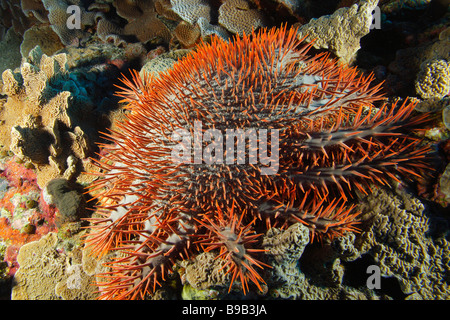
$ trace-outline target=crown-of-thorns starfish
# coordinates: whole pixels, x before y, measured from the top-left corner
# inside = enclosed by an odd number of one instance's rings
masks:
[[[103,155],[98,162],[98,179],[89,190],[98,192],[97,217],[91,218],[91,231],[85,242],[95,255],[101,256],[112,250],[120,250],[118,258],[108,264],[111,271],[101,275],[105,281],[99,284],[103,299],[143,298],[162,285],[177,260],[189,258],[203,251],[215,252],[217,259],[225,259],[222,271],[231,274],[230,287],[240,284],[245,293],[254,285],[261,290],[264,269],[269,267],[263,260],[260,244],[261,234],[271,227],[286,227],[299,221],[310,229],[312,239],[328,240],[357,229],[357,213],[346,201],[356,190],[367,194],[372,184],[388,185],[392,178],[420,176],[427,167],[424,160],[429,148],[421,146],[421,141],[409,133],[426,121],[426,116],[412,117],[413,103],[373,105],[382,100],[380,85],[370,87],[373,77],[360,75],[355,68],[340,65],[325,54],[307,56],[310,45],[296,38],[296,29],[280,28],[256,32],[227,42],[214,37],[209,44],[201,44],[196,51],[155,80],[147,76],[141,79],[136,71],[130,80],[123,80],[124,85],[120,94],[128,104],[129,113],[126,120],[107,136],[112,143],[103,145]],[[262,148],[261,140],[255,145],[251,133],[274,133],[265,146],[266,159],[260,151],[259,163],[250,160],[256,148]],[[239,130],[250,134],[242,140],[235,136],[228,148],[220,137]],[[229,147],[239,148],[243,140],[244,162]],[[174,150],[186,152],[182,161],[174,161]],[[193,147],[200,124],[201,143]],[[278,155],[276,164],[263,161],[274,155]],[[262,173],[272,165],[272,174]],[[198,161],[198,149],[203,158]],[[184,136],[173,132],[187,132]]]

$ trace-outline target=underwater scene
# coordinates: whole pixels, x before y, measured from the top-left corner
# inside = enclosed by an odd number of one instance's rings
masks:
[[[450,300],[450,0],[0,0],[0,300],[231,300],[248,302],[221,309],[188,303],[176,315],[246,314],[276,316],[268,300]]]

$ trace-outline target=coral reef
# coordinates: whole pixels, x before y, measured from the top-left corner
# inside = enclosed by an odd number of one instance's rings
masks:
[[[181,43],[184,48],[187,48],[192,47],[197,43],[201,36],[201,30],[199,26],[197,25],[193,25],[187,22],[183,21],[177,25],[173,32],[175,38]]]
[[[86,274],[83,269],[82,254],[81,250],[75,249],[68,253],[60,252],[57,247],[58,243],[58,239],[55,233],[49,233],[38,241],[32,242],[25,245],[21,248],[17,259],[20,266],[14,277],[15,281],[12,292],[12,300],[55,300],[59,299],[74,300],[95,299],[97,295],[94,283],[95,277],[91,275]]]
[[[342,236],[345,232],[357,230],[356,212],[346,203],[354,191],[369,193],[371,183],[387,185],[391,179],[398,181],[397,174],[407,179],[421,176],[428,167],[424,160],[430,147],[421,145],[421,139],[410,134],[418,131],[415,127],[427,121],[427,114],[410,118],[415,103],[383,104],[377,109],[371,103],[382,98],[379,94],[380,85],[369,88],[372,78],[359,75],[355,69],[343,66],[321,54],[309,57],[306,53],[310,46],[297,40],[297,29],[268,29],[228,42],[216,38],[176,64],[160,78],[154,81],[135,73],[132,79],[125,79],[120,95],[125,98],[131,111],[123,122],[108,137],[114,144],[104,145],[104,154],[98,162],[100,179],[90,186],[92,191],[99,191],[98,216],[90,219],[92,231],[86,243],[99,257],[113,250],[120,250],[125,257],[108,265],[113,270],[103,276],[102,298],[143,298],[155,291],[169,272],[177,259],[185,259],[200,252],[215,252],[218,259],[225,260],[224,272],[231,275],[229,290],[238,283],[245,294],[255,286],[260,292],[265,282],[260,272],[269,266],[261,259],[260,232],[278,225],[286,227],[299,221],[309,229],[311,239],[327,240]],[[256,128],[281,130],[278,138],[266,146],[259,168],[251,158],[256,146],[251,147],[240,157],[249,158],[250,163],[236,163],[235,155],[225,163],[218,150],[223,150],[223,139],[215,138],[214,149],[204,141],[192,151],[190,135],[198,130],[213,130],[224,135],[225,129]],[[267,150],[275,145],[279,156],[275,165],[268,160]],[[203,151],[202,158],[192,157],[200,147]]]
[[[54,179],[50,180],[43,191],[44,199],[48,205],[54,205],[58,210],[58,214],[55,218],[58,227],[68,222],[73,222],[78,220],[84,216],[83,211],[84,207],[85,207],[82,195],[78,192],[73,184],[65,179]]]
[[[371,255],[376,263],[380,268],[382,276],[396,278],[404,295],[420,299],[445,299],[449,298],[450,246],[445,236],[448,219],[433,215],[421,202],[399,186],[395,190],[377,189],[361,202],[362,212],[366,213],[360,218],[369,225],[346,251],[354,251],[348,258],[352,260],[366,254]],[[433,224],[429,221],[433,217]]]
[[[34,172],[30,167],[30,163],[23,163],[16,157],[5,156],[0,161],[0,182],[1,187],[0,192],[0,239],[6,247],[5,261],[8,266],[10,275],[13,275],[17,269],[17,255],[19,248],[28,242],[37,240],[42,236],[55,229],[55,210],[46,207],[42,201],[41,191],[36,182],[36,176]]]
[[[450,104],[446,104],[448,105],[446,107],[442,109],[442,116],[444,124],[446,127],[446,128],[450,130]]]
[[[423,99],[440,99],[449,94],[450,90],[450,66],[446,60],[436,60],[428,61],[428,60],[421,65],[421,70],[417,76],[416,87],[416,91],[419,96]]]
[[[0,56],[0,74],[7,69],[13,69],[20,66],[21,57],[20,54],[20,46],[22,41],[21,37],[14,32],[12,28],[9,28],[4,37],[0,43],[0,52],[3,52]]]
[[[447,164],[447,165],[444,171],[439,180],[439,188],[444,197],[444,201],[448,204],[450,204],[450,164]]]
[[[3,17],[0,21],[0,28],[8,29],[13,28],[14,32],[22,36],[24,32],[35,23],[40,21],[33,16],[29,16],[27,13],[26,4],[34,1],[16,0],[0,0],[0,17]],[[25,4],[25,10],[22,12],[22,8]]]
[[[85,169],[83,160],[89,156],[93,148],[92,143],[96,138],[94,118],[88,116],[94,107],[92,99],[88,95],[85,87],[80,85],[75,75],[67,72],[66,65],[67,58],[66,54],[58,54],[50,57],[42,53],[38,46],[30,52],[26,61],[22,63],[19,74],[9,69],[3,73],[3,92],[7,94],[8,98],[0,115],[3,122],[1,130],[2,136],[2,144],[9,147],[20,158],[30,160],[36,165],[39,185],[43,188],[51,179],[63,176],[68,179],[74,178],[76,174]]]
[[[301,257],[306,246],[309,242],[309,229],[299,222],[292,225],[284,231],[274,228],[268,230],[262,242],[262,247],[266,250],[265,254],[269,263],[272,267],[269,271],[271,275],[268,285],[276,290],[278,297],[283,298],[298,298],[302,295],[302,291],[305,287],[305,278],[298,265]]]
[[[449,34],[450,27],[440,32],[438,39],[433,40],[419,46],[410,47],[403,49],[397,51],[395,60],[389,64],[388,69],[391,74],[387,77],[386,82],[390,92],[397,94],[405,94],[413,96],[417,94],[423,99],[438,100],[444,98],[448,93],[449,74],[448,71],[448,61],[450,61],[450,39]]]
[[[356,53],[360,48],[360,39],[369,33],[373,18],[372,13],[378,2],[377,0],[362,1],[358,4],[355,4],[348,8],[339,8],[336,12],[329,16],[324,16],[317,19],[313,19],[307,24],[300,27],[298,31],[298,37],[302,38],[306,36],[308,41],[314,40],[314,47],[328,50],[335,54],[343,63],[351,63],[355,58]]]
[[[381,9],[383,12],[390,13],[399,12],[403,9],[420,9],[425,7],[432,1],[430,0],[389,0],[382,4]]]
[[[447,0],[117,0],[0,0],[0,211],[0,299],[81,299],[112,298],[188,299],[449,299],[449,286],[450,122],[450,12]],[[274,130],[303,118],[306,122],[281,135],[281,142],[294,135],[295,141],[280,145],[281,157],[277,175],[261,179],[257,171],[268,166],[249,163],[235,165],[184,163],[171,167],[167,148],[176,143],[180,157],[185,149],[170,133],[181,126],[195,132],[194,120],[202,119],[203,151],[214,159],[219,145],[214,132],[232,128]],[[217,37],[236,47],[235,38],[256,31],[251,37],[258,38],[264,27],[297,28],[296,41],[306,36],[314,56],[308,57],[302,43],[296,48],[283,48],[276,39],[267,51],[240,46],[241,53],[255,58],[247,70]],[[381,288],[369,289],[367,267],[381,268]],[[101,177],[85,173],[96,169],[91,158],[100,159]],[[332,107],[343,102],[342,113],[319,109],[325,104]],[[88,217],[96,200],[98,207],[90,222],[79,218]],[[352,82],[360,81],[355,97],[351,97]],[[194,61],[210,45],[200,64]],[[272,76],[284,81],[282,86],[270,80]],[[372,100],[359,96],[368,89]],[[120,150],[139,149],[120,156]],[[312,109],[302,113],[298,105]],[[250,163],[251,147],[245,154]],[[338,73],[328,71],[340,65]],[[258,90],[271,92],[263,97]],[[249,98],[240,100],[240,91]],[[145,116],[144,124],[136,114]]]
[[[196,256],[194,259],[182,261],[180,264],[183,269],[181,280],[183,285],[191,287],[197,290],[208,290],[208,294],[213,288],[222,287],[223,292],[230,280],[230,275],[219,271],[223,268],[225,264],[224,260],[215,259],[215,255],[210,252],[205,252]]]
[[[23,36],[23,40],[20,46],[20,52],[23,57],[28,57],[30,51],[37,46],[41,47],[42,52],[48,56],[51,56],[59,50],[63,49],[64,46],[55,32],[49,26],[45,25],[36,25],[26,30]]]
[[[250,8],[249,3],[245,0],[225,0],[219,9],[219,13],[218,22],[229,31],[233,33],[242,36],[244,33],[249,35],[252,31],[257,29],[266,25],[264,21],[264,17],[258,10]]]
[[[134,2],[115,0],[113,5],[119,17],[123,18],[128,22],[123,26],[111,20],[106,16],[101,14],[96,16],[97,24],[97,34],[103,41],[112,42],[116,45],[124,46],[129,42],[137,42],[145,43],[157,39],[161,40],[168,43],[172,37],[170,30],[159,18],[155,7],[154,1],[132,1]],[[95,7],[91,6],[92,10],[106,10],[103,8]]]
[[[228,39],[229,35],[227,30],[221,26],[211,24],[212,20],[211,15],[218,15],[217,8],[212,8],[207,1],[199,0],[179,1],[181,0],[171,0],[171,10],[180,17],[186,22],[193,26],[197,25],[200,29],[201,35],[204,37],[212,35],[216,35],[224,39]]]
[[[164,72],[170,70],[177,61],[188,54],[190,50],[185,50],[181,49],[181,50],[172,51],[168,53],[164,53],[150,60],[141,68],[140,75],[143,80],[146,75],[150,75],[155,78],[157,78]]]
[[[53,31],[57,34],[64,45],[79,45],[81,41],[88,37],[89,33],[83,31],[86,27],[95,25],[96,12],[87,12],[82,6],[80,0],[41,0],[44,7],[48,12],[47,17]],[[69,22],[71,23],[78,24],[78,23],[71,18],[73,14],[77,15],[79,14],[79,26],[69,28]],[[68,10],[70,5],[76,5],[76,7],[79,11],[72,12]]]

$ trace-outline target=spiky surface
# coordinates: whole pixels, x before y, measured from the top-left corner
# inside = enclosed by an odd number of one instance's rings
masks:
[[[177,259],[186,259],[202,251],[216,252],[218,259],[226,259],[223,270],[231,274],[231,285],[240,283],[244,293],[264,283],[262,270],[269,267],[260,259],[259,236],[272,226],[285,227],[300,221],[310,229],[312,239],[331,239],[344,233],[357,230],[357,213],[348,202],[355,189],[367,194],[372,183],[385,185],[401,176],[417,176],[427,167],[423,160],[429,148],[420,146],[420,140],[408,134],[424,121],[426,116],[410,118],[414,104],[373,106],[373,102],[382,100],[379,86],[370,86],[373,77],[359,75],[355,68],[341,66],[324,54],[310,56],[306,54],[310,46],[297,39],[295,31],[283,28],[262,31],[227,42],[214,38],[211,44],[202,44],[195,53],[181,61],[159,79],[140,79],[136,72],[132,80],[125,80],[121,93],[131,110],[127,120],[108,136],[113,144],[103,145],[105,155],[99,160],[99,178],[90,190],[100,190],[98,213],[101,217],[91,219],[91,232],[86,242],[99,257],[112,250],[121,250],[120,258],[109,264],[112,271],[102,275],[106,280],[100,284],[103,299],[144,298],[162,284]],[[245,146],[245,163],[238,163],[233,152],[233,161],[197,161],[195,147],[189,153],[190,163],[173,161],[172,152],[181,141],[172,134],[178,129],[187,131],[193,137],[200,121],[204,135],[209,128],[225,134],[230,129],[277,131],[280,137],[269,136],[267,150],[271,150],[278,140],[278,167],[274,174],[263,174],[262,170],[269,167],[262,156],[256,164],[249,160],[255,146],[248,139]],[[221,154],[205,152],[214,144],[203,137],[203,156]],[[225,151],[225,141],[220,141],[214,147],[222,146]]]

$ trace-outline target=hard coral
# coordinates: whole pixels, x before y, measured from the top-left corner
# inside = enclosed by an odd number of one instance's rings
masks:
[[[187,1],[179,0],[171,0],[170,2],[172,6],[171,9],[182,19],[186,22],[194,26],[199,26],[202,37],[213,35],[217,35],[223,39],[229,39],[229,33],[226,29],[221,26],[211,24],[212,16],[218,15],[217,9],[215,10],[211,6],[211,4],[203,0],[191,0]]]
[[[21,0],[0,0],[0,15],[2,18],[0,21],[0,30],[2,26],[3,28],[8,29],[12,27],[15,32],[21,35],[30,27],[40,20],[34,18],[33,16],[29,16],[26,11],[21,11],[21,5],[27,1]]]
[[[366,0],[347,8],[341,8],[331,15],[323,16],[317,19],[312,19],[308,24],[304,25],[299,28],[299,37],[307,36],[308,41],[314,40],[314,48],[326,49],[334,53],[344,63],[350,63],[355,59],[356,53],[360,47],[360,39],[364,36],[369,33],[373,17],[372,13],[378,2],[377,0]]]
[[[44,5],[41,0],[20,0],[21,8],[24,14],[29,17],[33,16],[39,21],[44,23],[49,22],[48,17],[48,12],[45,8]]]
[[[129,41],[138,41],[144,43],[157,38],[161,39],[167,43],[170,41],[171,37],[170,31],[162,21],[157,17],[157,13],[155,8],[154,1],[125,1],[117,0],[113,2],[113,4],[119,16],[127,20],[127,24],[123,28],[105,17],[100,18],[97,25],[97,33],[103,41],[112,41],[117,44],[123,45]]]
[[[54,32],[58,35],[61,41],[65,45],[76,45],[78,46],[83,39],[89,36],[89,34],[83,30],[87,26],[93,26],[95,23],[95,18],[96,14],[93,12],[88,12],[80,5],[79,1],[62,0],[42,0],[43,5],[48,12],[48,19]],[[80,18],[80,26],[76,28],[69,28],[68,25],[70,18],[74,13],[67,9],[74,3],[79,10]]]
[[[448,276],[450,269],[450,244],[445,235],[446,230],[442,229],[448,222],[436,215],[418,199],[405,190],[401,185],[393,190],[379,189],[365,199],[361,206],[366,207],[364,219],[369,226],[353,243],[357,257],[366,254],[371,255],[379,267],[383,277],[393,277],[397,280],[404,295],[428,300],[443,299],[449,299],[450,295],[449,287],[450,283]],[[441,230],[445,234],[440,234]]]
[[[244,33],[249,35],[252,31],[264,26],[265,26],[264,17],[262,13],[255,9],[252,9],[249,4],[246,0],[227,0],[219,7],[219,14],[218,21],[220,25],[221,25],[231,32],[242,36]]]
[[[15,157],[8,159],[2,159],[1,166],[0,180],[2,183],[2,189],[0,193],[0,240],[7,245],[5,260],[8,264],[10,276],[14,274],[18,266],[16,261],[18,250],[25,244],[38,239],[49,232],[55,230],[54,219],[54,212],[41,204],[41,193],[36,181],[36,175],[32,169],[28,169]]]
[[[172,10],[177,14],[185,21],[191,24],[196,24],[199,18],[204,18],[209,22],[211,19],[211,10],[210,6],[208,2],[203,0],[187,0],[189,1],[181,0],[171,0]]]
[[[296,38],[297,30],[281,28],[263,31],[240,37],[229,43],[214,37],[211,44],[202,44],[195,53],[182,60],[158,79],[140,78],[136,72],[132,80],[124,80],[124,87],[120,94],[128,102],[131,113],[108,137],[114,144],[104,146],[104,154],[99,162],[99,180],[91,186],[91,191],[99,191],[97,216],[90,219],[92,226],[86,243],[99,257],[114,249],[120,251],[120,257],[109,264],[111,272],[102,275],[101,289],[103,298],[144,298],[162,284],[177,259],[185,259],[199,252],[209,251],[225,261],[224,271],[231,275],[231,286],[239,282],[244,291],[263,287],[263,270],[268,265],[262,260],[261,233],[273,226],[285,228],[299,221],[309,229],[311,241],[333,239],[357,228],[357,214],[347,202],[355,191],[367,193],[372,183],[389,185],[391,179],[399,181],[398,174],[407,178],[418,176],[428,168],[425,159],[429,147],[421,145],[421,140],[409,134],[427,119],[427,115],[410,117],[415,104],[383,104],[376,108],[373,103],[382,99],[379,86],[370,87],[372,77],[359,75],[355,69],[340,65],[323,54],[309,57],[306,53],[310,47]],[[226,146],[224,139],[231,133],[233,139]],[[255,128],[261,129],[258,147]],[[266,143],[260,144],[265,133]],[[259,150],[259,162],[254,154]],[[223,152],[226,147],[226,162]]]
[[[86,133],[91,133],[94,127],[93,118],[88,116],[93,107],[93,102],[88,96],[85,88],[78,83],[77,79],[68,72],[66,66],[67,58],[66,54],[58,54],[50,57],[42,53],[39,47],[35,47],[23,62],[19,72],[15,73],[9,69],[3,72],[3,92],[9,96],[0,116],[3,121],[1,140],[2,144],[9,146],[15,154],[24,159],[29,159],[37,165],[39,185],[43,188],[48,181],[65,174],[67,178],[72,178],[75,173],[79,171],[82,159],[86,158],[92,148],[91,142],[95,137],[93,133],[90,138]]]
[[[13,288],[11,298],[13,300],[52,300],[65,299],[70,300],[95,299],[98,294],[94,285],[94,277],[87,274],[83,268],[83,258],[81,250],[77,249],[69,252],[62,252],[58,250],[59,240],[55,233],[49,233],[38,241],[31,242],[23,246],[19,251],[18,260],[20,267],[15,275]]]
[[[52,179],[47,185],[43,191],[47,204],[55,205],[58,209],[58,214],[56,218],[56,223],[58,227],[67,222],[77,221],[83,214],[82,206],[83,202],[83,198],[77,191],[74,185],[65,179]]]
[[[181,21],[174,30],[174,35],[176,38],[182,45],[185,48],[193,47],[200,38],[201,34],[201,31],[198,25],[194,25],[187,23],[189,22]]]
[[[23,38],[22,44],[20,46],[20,52],[23,57],[27,57],[30,51],[37,46],[38,46],[42,49],[43,53],[49,56],[53,55],[57,51],[65,47],[61,42],[57,34],[52,30],[50,26],[46,25],[38,25],[30,28],[24,33]]]
[[[441,60],[434,59],[436,60],[428,60],[424,62],[421,66],[421,70],[417,76],[417,79],[415,85],[416,91],[419,96],[424,99],[441,99],[450,93],[450,63],[443,59]]]

